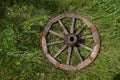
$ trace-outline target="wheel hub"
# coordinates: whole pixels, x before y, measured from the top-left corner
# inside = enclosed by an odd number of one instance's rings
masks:
[[[65,43],[68,47],[72,47],[76,46],[77,42],[77,38],[76,34],[70,33],[71,34],[67,34],[65,37]]]

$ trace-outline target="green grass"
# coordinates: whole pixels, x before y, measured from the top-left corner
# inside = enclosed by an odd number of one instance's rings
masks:
[[[62,0],[64,1],[58,0],[6,0],[1,0],[0,5],[1,5],[0,10],[0,80],[119,80],[120,78],[120,24],[120,0]],[[100,52],[94,63],[91,64],[91,65],[84,69],[80,71],[72,71],[74,72],[65,71],[57,69],[47,61],[42,52],[39,43],[40,43],[39,39],[40,35],[39,35],[44,27],[44,26],[49,19],[61,13],[65,13],[66,12],[72,12],[80,14],[86,17],[94,23],[98,29],[100,34],[101,40],[101,47]],[[52,47],[51,50],[53,49]]]

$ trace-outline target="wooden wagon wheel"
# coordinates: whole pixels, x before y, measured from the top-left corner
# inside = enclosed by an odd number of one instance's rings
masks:
[[[86,67],[94,61],[99,51],[100,45],[100,40],[98,32],[94,24],[84,17],[73,13],[65,13],[53,18],[54,19],[49,20],[42,33],[41,40],[41,44],[43,52],[49,61],[56,67],[61,69],[70,71],[83,69],[84,68]],[[49,46],[58,45],[58,44],[62,44],[62,47],[55,53],[53,54],[49,51],[53,51],[48,48]],[[47,37],[49,37],[49,34],[60,38],[61,39],[51,42],[50,43]],[[63,19],[65,19],[66,18],[70,18],[71,20],[70,26],[68,27],[65,26],[65,22],[63,25]],[[78,63],[76,64],[72,64],[75,62],[73,61],[72,61],[73,63],[69,63],[71,62],[71,58],[73,55],[71,54],[76,54],[77,60],[78,58]],[[89,51],[89,54],[85,57],[87,58],[85,58],[81,55],[85,53],[81,53],[81,49],[79,48],[83,48],[88,51]],[[91,45],[93,45],[94,46],[90,47],[86,44],[83,41],[87,39],[91,39],[93,40]],[[56,28],[62,29],[63,33],[61,32],[57,32],[57,30],[54,30],[53,32],[52,28],[56,23],[60,26],[56,26]],[[57,59],[57,58],[62,55],[67,55],[63,57],[66,57],[66,62],[64,63],[61,61],[63,60]],[[85,28],[87,28],[90,32],[90,34],[85,35],[81,33],[84,32]],[[75,22],[78,21],[80,21],[81,25],[76,28],[79,28],[75,30],[75,25],[79,25]],[[63,52],[64,50],[68,50],[64,53]],[[55,49],[54,47],[53,49]],[[68,22],[67,23],[68,25]],[[76,52],[73,52],[74,51]]]

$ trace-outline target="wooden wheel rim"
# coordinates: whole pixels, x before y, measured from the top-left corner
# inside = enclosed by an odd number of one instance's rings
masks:
[[[91,64],[95,59],[96,58],[99,51],[100,45],[100,40],[98,32],[94,24],[84,17],[77,14],[71,13],[64,13],[66,14],[61,14],[54,18],[49,20],[42,33],[41,40],[41,45],[43,52],[47,58],[55,67],[65,70],[73,71],[74,70],[79,70],[84,68]],[[62,19],[68,17],[69,17],[73,19],[74,17],[74,19],[78,19],[85,23],[88,27],[89,26],[90,29],[92,33],[94,44],[94,46],[92,50],[91,49],[91,53],[89,57],[86,58],[88,59],[86,59],[78,64],[79,65],[72,66],[74,65],[63,64],[58,61],[52,56],[49,54],[48,49],[46,38],[47,34],[50,34],[47,32],[50,32],[50,28],[53,26],[51,25],[58,21],[58,22]],[[65,45],[62,47],[67,48],[65,47],[69,48],[69,47]],[[70,34],[68,33],[65,31],[64,30],[65,34]],[[71,33],[75,33],[72,31],[71,31]],[[60,35],[58,36],[63,37],[65,36],[61,36]],[[72,30],[72,28],[70,29]],[[77,35],[77,32],[76,33]]]

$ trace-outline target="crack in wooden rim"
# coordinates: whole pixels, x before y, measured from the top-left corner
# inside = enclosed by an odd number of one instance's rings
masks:
[[[71,13],[63,13],[65,14],[61,14],[54,18],[50,20],[49,21],[45,27],[42,33],[41,40],[41,45],[43,52],[49,61],[57,68],[70,71],[79,70],[80,70],[86,67],[92,63],[94,61],[98,54],[100,46],[100,40],[98,32],[94,24],[84,17],[77,14]],[[73,17],[80,20],[85,23],[88,27],[90,27],[91,32],[92,32],[94,44],[95,44],[91,53],[88,58],[81,62],[77,65],[74,66],[72,65],[63,64],[58,61],[52,56],[48,53],[47,43],[46,40],[46,35],[48,34],[50,27],[51,29],[52,24],[56,22],[61,19],[66,18],[64,17],[68,17],[73,18]]]

